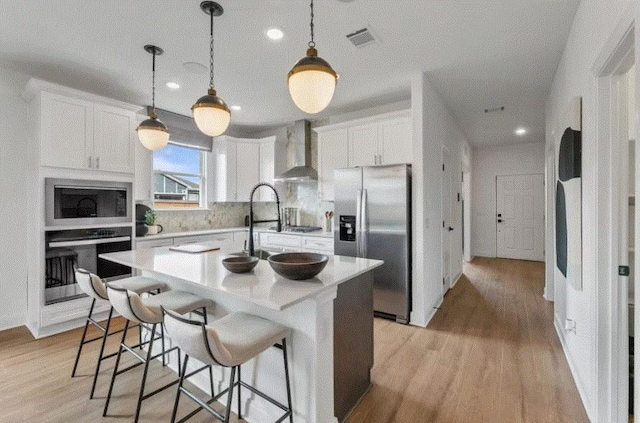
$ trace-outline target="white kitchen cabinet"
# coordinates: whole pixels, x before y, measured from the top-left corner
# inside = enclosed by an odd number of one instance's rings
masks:
[[[154,199],[153,190],[153,152],[145,148],[138,140],[134,141],[135,151],[135,159],[134,188],[134,201],[150,201]],[[146,117],[140,117],[139,122]]]
[[[365,166],[372,166],[378,164],[378,126],[376,122],[366,124],[348,128],[348,161],[350,167]]]
[[[196,244],[205,243],[214,245],[219,246],[221,250],[228,251],[233,245],[233,233],[217,233],[215,234],[209,234],[193,236],[180,237],[173,240],[174,245],[179,245]]]
[[[41,103],[41,165],[71,168],[90,168],[92,164],[93,144],[93,103],[85,100],[68,97],[47,92],[42,92]]]
[[[174,238],[169,238],[155,239],[151,238],[149,239],[136,239],[136,248],[146,248],[165,247],[174,245]]]
[[[301,236],[301,247],[302,251],[309,252],[313,252],[334,255],[334,242],[333,238],[317,237]]]
[[[81,98],[45,91],[41,91],[41,120],[40,124],[41,144],[41,165],[68,168],[101,170],[128,173],[134,173],[134,135],[135,113],[130,109],[109,105]]]
[[[334,201],[334,194],[333,171],[340,168],[362,166],[369,166],[412,162],[412,128],[410,111],[404,110],[386,114],[314,128],[318,135],[318,188],[320,198],[324,201]]]
[[[411,118],[408,116],[396,119],[392,119],[384,121],[379,124],[379,141],[378,145],[379,159],[378,164],[387,164],[412,163],[412,135]]]
[[[94,135],[93,139],[95,162],[95,169],[118,172],[129,173],[134,171],[134,164],[135,144],[134,133],[135,115],[129,111],[115,107],[96,103],[93,110],[94,122]]]
[[[216,140],[213,153],[214,168],[213,172],[214,180],[213,196],[216,202],[231,202],[235,201],[248,202],[251,191],[257,183],[262,181],[273,183],[275,136],[263,139],[241,139],[225,136]],[[253,200],[262,201],[271,200],[267,190],[261,190]]]
[[[264,232],[260,234],[260,247],[265,249],[274,248],[280,248],[289,249],[293,251],[299,251],[301,247],[301,237],[298,235],[293,235],[277,233]]]
[[[348,144],[348,138],[347,129],[340,129],[332,131],[318,133],[318,187],[320,198],[324,201],[334,201],[334,169],[345,168],[349,166],[348,157],[344,152]]]

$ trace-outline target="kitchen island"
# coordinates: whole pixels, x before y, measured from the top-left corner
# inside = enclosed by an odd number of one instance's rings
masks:
[[[291,346],[290,365],[294,418],[295,422],[324,423],[342,421],[370,386],[369,371],[373,364],[373,319],[372,270],[381,265],[382,261],[330,255],[326,268],[315,278],[305,281],[295,281],[282,278],[274,272],[266,261],[261,260],[252,272],[245,274],[232,274],[222,266],[221,260],[229,255],[226,250],[194,254],[172,251],[167,246],[122,252],[103,254],[102,258],[137,269],[144,275],[164,281],[173,289],[182,289],[212,300],[217,304],[210,312],[214,318],[238,311],[254,314],[288,326],[292,330],[288,340]],[[271,349],[243,367],[243,378],[280,402],[287,400],[280,351]],[[278,418],[278,411],[257,397],[243,394],[243,413],[246,419],[253,422],[273,421]],[[218,391],[228,384],[229,369],[217,368],[214,374]],[[193,378],[196,384],[204,387],[208,384],[203,374],[201,379]],[[175,369],[176,360],[170,363]]]

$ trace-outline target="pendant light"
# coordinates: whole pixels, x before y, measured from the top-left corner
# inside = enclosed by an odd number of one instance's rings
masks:
[[[162,49],[153,45],[145,45],[144,50],[153,55],[152,68],[152,107],[149,113],[149,119],[144,120],[137,128],[138,138],[145,148],[153,151],[158,150],[166,146],[168,142],[170,134],[166,126],[159,120],[157,118],[155,111],[155,68],[156,56],[163,53]]]
[[[200,6],[203,11],[210,15],[210,85],[208,90],[208,94],[198,99],[192,107],[194,120],[199,130],[209,136],[218,136],[224,133],[228,127],[230,122],[230,111],[227,105],[222,98],[218,97],[214,85],[213,20],[214,16],[221,16],[223,13],[223,9],[218,3],[211,1],[203,1]]]
[[[318,57],[318,53],[315,47],[314,34],[314,5],[313,0],[311,0],[311,19],[310,23],[311,39],[308,45],[307,55],[296,63],[288,75],[288,85],[290,94],[292,99],[298,108],[307,113],[312,114],[318,113],[325,109],[331,101],[335,91],[338,75],[324,59]]]

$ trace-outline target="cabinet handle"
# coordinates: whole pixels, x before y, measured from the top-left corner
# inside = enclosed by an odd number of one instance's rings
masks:
[[[88,167],[91,168],[92,168],[92,158],[90,155],[88,158]]]
[[[99,169],[100,167],[100,158],[98,157],[96,157],[96,168]]]

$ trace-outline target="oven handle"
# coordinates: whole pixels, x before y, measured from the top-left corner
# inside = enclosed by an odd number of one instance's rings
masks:
[[[131,236],[121,236],[123,237],[100,238],[96,239],[82,240],[69,241],[49,242],[49,248],[60,247],[71,247],[102,244],[127,241],[131,241]]]

